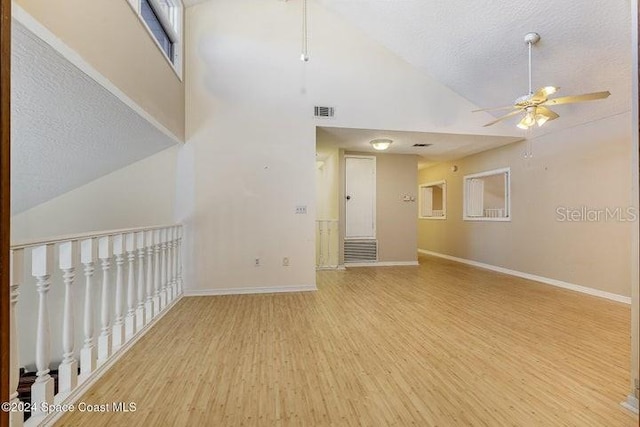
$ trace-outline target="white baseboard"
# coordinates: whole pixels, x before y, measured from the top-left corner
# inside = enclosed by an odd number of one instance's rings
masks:
[[[316,267],[316,271],[343,271],[346,269],[344,265],[339,265],[337,266],[328,266]]]
[[[303,285],[299,286],[267,287],[253,287],[237,288],[215,289],[189,290],[184,290],[184,297],[199,296],[213,296],[228,295],[251,294],[281,293],[296,292],[303,292],[316,291],[317,287],[314,285]]]
[[[419,253],[433,256],[458,262],[518,277],[534,281],[595,296],[627,304],[631,304],[631,298],[621,295],[562,281],[513,270],[480,262],[421,249],[417,249]]]
[[[346,263],[343,265],[347,268],[354,267],[379,267],[402,266],[417,266],[419,265],[418,261],[399,261],[395,262],[372,262],[350,263]]]
[[[625,408],[636,414],[639,414],[639,400],[633,395],[629,395],[625,401],[621,402],[621,405]]]
[[[181,294],[172,301],[138,333],[125,343],[105,362],[97,367],[86,381],[79,383],[75,389],[61,399],[55,401],[55,405],[71,404],[75,403],[93,385],[128,351],[132,348],[134,344],[138,341],[163,317],[170,311],[170,309],[184,296]],[[25,426],[33,425],[42,426],[52,426],[66,412],[53,412],[40,419],[31,418],[25,422]]]

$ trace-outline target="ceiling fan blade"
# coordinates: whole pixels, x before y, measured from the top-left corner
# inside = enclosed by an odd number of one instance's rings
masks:
[[[536,106],[536,114],[541,114],[545,116],[548,120],[548,121],[556,119],[560,116],[559,115],[551,110],[547,108],[542,106],[538,106],[537,108]]]
[[[482,109],[474,110],[471,112],[477,112],[490,111],[517,108],[512,105],[508,105],[510,106],[494,107]]]
[[[511,112],[491,122],[484,125],[483,127],[487,127],[497,123],[501,121],[511,117],[522,112],[521,108],[516,110]]]
[[[596,100],[606,98],[611,95],[609,91],[603,91],[601,92],[597,92],[579,95],[562,97],[548,100],[542,103],[541,105],[556,105],[581,102]]]
[[[539,89],[532,95],[530,100],[532,103],[539,104],[547,101],[548,97],[557,92],[560,88],[552,86],[547,86]]]

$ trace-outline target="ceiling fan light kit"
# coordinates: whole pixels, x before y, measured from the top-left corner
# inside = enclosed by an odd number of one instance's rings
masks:
[[[549,121],[554,120],[560,116],[545,106],[557,105],[589,101],[607,98],[611,94],[607,91],[597,92],[579,95],[549,99],[550,96],[558,92],[559,88],[552,86],[546,86],[539,89],[534,93],[532,89],[532,46],[539,42],[540,38],[539,33],[531,32],[525,35],[524,40],[528,47],[528,66],[529,88],[529,93],[516,99],[513,106],[500,107],[475,110],[472,112],[512,109],[514,110],[485,125],[484,127],[490,126],[513,116],[523,113],[525,114],[518,123],[517,127],[524,130],[527,130],[537,125],[539,127]]]

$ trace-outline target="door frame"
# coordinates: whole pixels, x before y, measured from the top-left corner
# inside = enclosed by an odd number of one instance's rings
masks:
[[[374,207],[372,212],[373,216],[373,235],[372,239],[377,239],[377,157],[373,155],[345,154],[344,157],[344,174],[345,178],[344,183],[344,194],[343,203],[345,215],[344,239],[347,240],[354,240],[363,239],[360,237],[347,237],[347,184],[348,180],[347,171],[347,159],[352,158],[369,159],[373,160],[374,172],[374,180],[373,203]]]

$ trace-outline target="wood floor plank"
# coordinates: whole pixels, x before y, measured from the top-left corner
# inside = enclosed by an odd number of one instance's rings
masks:
[[[184,298],[80,400],[89,403],[136,402],[137,411],[132,413],[67,413],[58,425],[124,426],[137,425],[278,426],[410,426],[636,426],[639,420],[619,406],[629,390],[630,307],[622,304],[436,258],[420,257],[420,267],[387,267],[318,272],[318,292],[305,293]]]

